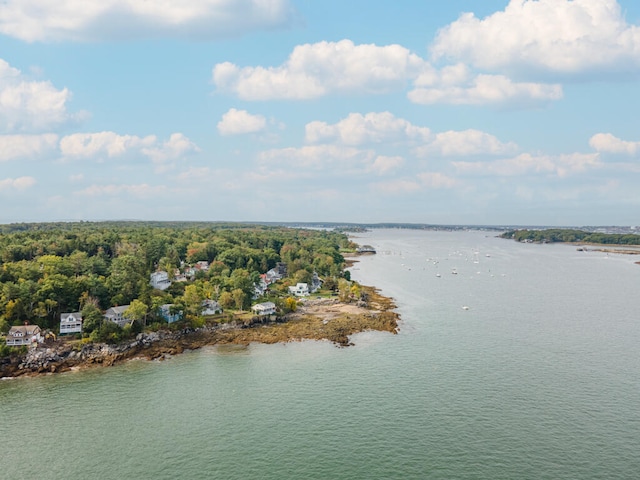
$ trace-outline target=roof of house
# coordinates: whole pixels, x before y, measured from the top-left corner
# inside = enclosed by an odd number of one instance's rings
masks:
[[[74,320],[78,321],[82,321],[82,316],[81,312],[74,312],[70,313],[61,313],[60,316],[61,321],[70,321]]]
[[[275,303],[271,302],[263,302],[265,303],[260,303],[253,306],[252,309],[271,309],[276,307]]]
[[[22,325],[20,326],[12,326],[9,331],[9,335],[14,335],[20,333],[23,335],[33,335],[41,331],[40,327],[36,325]]]
[[[128,309],[130,305],[123,305],[121,306],[117,306],[109,308],[105,313],[105,315],[112,313],[117,314],[121,314]]]

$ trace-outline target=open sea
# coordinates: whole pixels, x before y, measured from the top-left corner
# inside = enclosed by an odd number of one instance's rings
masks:
[[[0,382],[0,479],[464,479],[636,479],[640,477],[640,267],[634,264],[640,257],[577,251],[575,246],[522,244],[497,238],[493,232],[443,232],[400,230],[377,230],[357,235],[356,242],[373,245],[379,253],[361,257],[352,269],[352,277],[395,299],[402,319],[399,335],[371,332],[355,335],[353,347],[339,348],[325,341],[242,347],[210,347],[180,355],[163,362],[133,361],[117,367]]]

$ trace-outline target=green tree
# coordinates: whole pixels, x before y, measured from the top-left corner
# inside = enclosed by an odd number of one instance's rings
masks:
[[[185,287],[185,289],[183,297],[183,301],[185,308],[187,314],[193,316],[199,316],[201,312],[202,306],[202,302],[204,299],[197,286],[192,284]]]
[[[284,307],[287,312],[295,312],[297,309],[297,302],[295,298],[291,297],[287,297],[284,301]]]
[[[239,288],[235,288],[231,293],[233,300],[237,310],[243,310],[247,302],[247,296],[243,290]]]
[[[224,308],[232,308],[234,304],[234,299],[231,293],[227,291],[223,291],[220,295],[219,300],[220,305]]]
[[[83,331],[88,334],[100,328],[103,320],[103,316],[101,312],[96,303],[92,302],[87,302],[83,307],[81,312],[83,319]]]
[[[138,321],[141,325],[145,325],[148,312],[148,306],[144,303],[138,299],[134,299],[130,304],[123,314],[123,316],[132,321]]]

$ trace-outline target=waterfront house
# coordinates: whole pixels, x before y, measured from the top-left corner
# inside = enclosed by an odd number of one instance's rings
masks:
[[[41,334],[41,329],[36,325],[23,325],[21,326],[15,326],[11,327],[6,337],[6,345],[16,346],[36,344],[44,340]]]
[[[167,272],[165,271],[158,271],[150,274],[150,284],[153,288],[161,290],[166,290],[171,285],[171,281]]]
[[[129,307],[129,305],[123,305],[109,308],[104,314],[104,318],[109,321],[115,323],[121,327],[124,327],[128,323],[130,323],[130,319],[126,318],[124,314]]]
[[[173,323],[182,319],[183,313],[182,311],[176,311],[172,308],[175,304],[165,304],[160,306],[160,316],[164,319],[169,323]]]
[[[282,262],[278,262],[275,267],[266,272],[265,277],[266,284],[270,284],[280,280],[286,276],[287,272],[286,264]]]
[[[254,289],[253,298],[254,300],[262,296],[266,293],[268,289],[268,285],[263,277],[261,276],[260,280],[256,283],[254,285]]]
[[[309,295],[309,291],[308,284],[306,283],[297,283],[296,286],[289,286],[289,292],[293,295],[300,297]]]
[[[73,334],[82,332],[82,324],[83,320],[81,312],[74,312],[72,313],[62,313],[60,316],[60,326],[59,331],[60,335]]]
[[[209,270],[210,266],[208,261],[198,261],[194,266],[196,270],[206,272]]]
[[[271,315],[276,313],[276,305],[272,302],[263,302],[265,303],[260,303],[253,306],[251,308],[254,313],[259,316],[266,316]]]
[[[215,301],[209,299],[205,299],[202,303],[201,315],[205,316],[218,314],[223,312],[223,310],[219,303]]]

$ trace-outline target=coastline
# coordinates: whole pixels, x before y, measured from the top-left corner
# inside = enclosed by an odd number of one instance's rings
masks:
[[[396,306],[392,299],[382,296],[376,288],[363,286],[367,301],[344,302],[331,298],[306,299],[296,311],[279,318],[257,320],[249,324],[215,324],[196,329],[186,329],[178,332],[162,331],[139,334],[135,340],[115,345],[92,343],[82,345],[70,342],[52,346],[44,345],[31,350],[22,356],[8,357],[0,362],[0,378],[5,378],[58,373],[101,366],[112,366],[134,358],[141,358],[149,360],[161,360],[188,350],[193,350],[210,345],[263,343],[268,344],[308,340],[326,340],[342,347],[353,345],[348,337],[354,334],[366,331],[384,331],[397,334],[399,316],[394,310]]]

